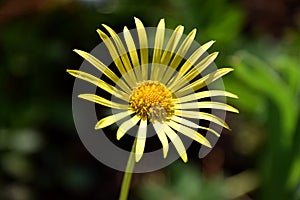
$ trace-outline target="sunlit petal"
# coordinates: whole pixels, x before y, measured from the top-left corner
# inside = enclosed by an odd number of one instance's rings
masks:
[[[238,98],[237,95],[233,94],[232,93],[221,90],[209,90],[207,91],[203,91],[192,94],[178,98],[175,101],[175,103],[182,103],[200,99],[205,98],[219,96],[229,97],[234,98]]]
[[[179,117],[174,115],[171,119],[171,120],[179,123],[186,126],[193,128],[198,128],[206,130],[211,132],[217,136],[218,138],[220,135],[220,134],[216,132],[216,131],[210,128],[202,126],[200,126],[197,124],[188,120]]]
[[[190,82],[198,75],[204,70],[215,60],[218,55],[218,52],[214,52],[206,57],[197,64],[197,65],[190,69],[190,71],[186,74],[181,77],[177,80],[174,80],[174,83],[176,83],[172,88],[174,89],[172,90],[177,90],[177,89],[182,87],[188,83],[189,82]]]
[[[201,88],[208,85],[221,77],[234,70],[231,68],[222,68],[213,72],[190,84],[176,92],[176,96],[180,96],[179,97],[187,94],[191,92],[191,88],[192,89],[195,91],[196,91]]]
[[[188,161],[187,155],[185,147],[180,138],[168,125],[166,125],[164,130],[165,130],[166,135],[169,137],[171,141],[174,145],[178,153],[183,161],[186,162]]]
[[[163,47],[164,40],[165,24],[165,23],[164,19],[161,19],[156,30],[156,34],[155,39],[153,57],[152,62],[152,66],[159,66],[160,61]],[[151,66],[151,70],[150,79],[156,81],[158,77],[158,74],[162,73],[160,72],[161,67],[156,67],[158,68],[152,67]]]
[[[123,33],[124,37],[128,50],[131,60],[131,61],[133,65],[137,80],[140,81],[142,80],[142,75],[139,67],[140,65],[139,58],[137,52],[136,46],[133,39],[131,34],[127,27],[125,25]]]
[[[213,44],[216,41],[210,41],[201,46],[195,51],[194,52],[186,61],[180,69],[177,77],[174,77],[173,81],[171,80],[169,84],[168,82],[169,87],[172,88],[175,86],[182,87],[181,83],[179,86],[177,81],[189,71],[192,67],[200,58]]]
[[[192,129],[187,127],[183,125],[181,125],[173,121],[169,121],[168,123],[167,121],[167,125],[171,127],[179,132],[192,139],[206,146],[211,148],[211,145],[209,141],[203,136],[197,132]]]
[[[75,48],[74,52],[75,52],[81,56],[86,60],[89,62],[100,71],[109,78],[115,83],[123,90],[127,93],[131,94],[130,93],[130,88],[121,80],[120,80],[118,76],[105,65],[100,61],[96,58],[90,54],[86,52],[80,50],[76,50]]]
[[[99,129],[104,128],[111,125],[112,124],[134,113],[131,111],[125,111],[123,112],[111,115],[102,119],[96,123],[98,124],[95,125],[95,129]]]
[[[124,76],[126,73],[126,71],[120,58],[120,56],[115,47],[113,43],[109,37],[102,31],[99,29],[97,29],[97,32],[109,51],[110,54],[112,59],[116,65],[118,69],[122,76]]]
[[[160,62],[162,66],[168,66],[178,44],[183,34],[184,27],[180,25],[178,26],[177,26],[170,38],[166,46]],[[161,67],[161,70],[159,74],[158,72],[158,76],[157,80],[163,82],[164,78],[165,70],[166,72],[167,67]]]
[[[115,96],[128,102],[130,96],[122,91],[121,91],[114,87],[102,80],[92,75],[81,71],[75,70],[67,70],[68,73],[77,78],[84,80],[93,84],[102,89]]]
[[[140,161],[141,158],[144,152],[145,145],[147,132],[147,120],[141,120],[137,135],[136,149],[135,154],[136,162]]]
[[[148,41],[146,31],[143,24],[139,19],[135,17],[135,22],[138,34],[139,40],[139,46],[141,61],[141,66],[143,66],[142,71],[142,80],[148,80]]]
[[[219,53],[217,52],[215,52],[211,54],[206,57],[202,60],[184,76],[185,79],[190,81],[192,80],[203,71],[211,64],[212,64],[217,57]]]
[[[163,148],[163,157],[166,158],[169,148],[169,145],[167,137],[164,130],[166,125],[164,124],[158,123],[154,123],[153,126],[157,134],[159,139],[162,144]]]
[[[196,33],[196,29],[193,29],[187,36],[178,49],[178,50],[175,54],[170,64],[170,68],[167,69],[163,78],[161,81],[165,84],[169,81],[172,76],[174,72],[177,68],[182,60],[185,56],[191,45],[194,40]]]
[[[230,112],[239,113],[239,111],[235,108],[229,105],[223,103],[217,102],[205,101],[201,101],[203,102],[195,102],[180,104],[175,104],[174,108],[177,109],[193,109],[200,108],[216,109],[228,111]]]
[[[129,59],[127,53],[127,51],[124,46],[121,40],[116,32],[108,26],[104,24],[101,25],[109,32],[113,39],[115,43],[123,64],[129,76],[131,81],[136,82],[136,77],[133,70]]]
[[[201,119],[213,122],[219,125],[228,129],[230,129],[226,122],[220,118],[214,115],[208,113],[195,111],[177,110],[175,110],[175,115],[184,117],[188,118]]]
[[[108,107],[113,108],[124,110],[126,110],[128,109],[128,105],[126,104],[121,104],[110,101],[99,96],[94,94],[81,94],[79,95],[78,96],[78,97],[95,103]]]
[[[136,115],[135,116],[128,120],[122,123],[119,127],[117,133],[117,140],[120,140],[127,132],[129,130],[139,122],[140,118]]]

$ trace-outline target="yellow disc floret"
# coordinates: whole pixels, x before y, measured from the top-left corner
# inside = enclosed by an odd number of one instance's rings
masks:
[[[130,97],[129,105],[130,109],[136,113],[140,118],[144,120],[148,119],[153,123],[158,122],[162,123],[163,122],[169,120],[174,113],[174,105],[171,91],[167,89],[164,85],[158,82],[148,81],[139,84],[133,91]]]

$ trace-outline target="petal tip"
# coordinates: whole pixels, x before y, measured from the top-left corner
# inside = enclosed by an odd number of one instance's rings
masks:
[[[188,158],[186,154],[184,155],[182,155],[181,158],[185,164],[186,163],[188,162]]]
[[[142,154],[139,154],[135,153],[135,158],[136,162],[139,162],[141,160],[142,156]]]

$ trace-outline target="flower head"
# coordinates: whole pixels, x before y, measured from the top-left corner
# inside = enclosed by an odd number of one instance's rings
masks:
[[[105,128],[125,118],[129,118],[121,123],[117,132],[117,140],[121,139],[131,128],[138,125],[138,130],[136,135],[135,158],[137,162],[141,159],[144,151],[147,135],[147,128],[148,124],[152,125],[163,147],[163,156],[166,157],[169,149],[169,140],[173,143],[178,153],[184,162],[187,162],[186,150],[178,134],[182,134],[210,148],[210,142],[201,134],[194,129],[207,130],[219,137],[219,133],[211,128],[199,125],[191,120],[194,119],[205,120],[229,129],[225,121],[212,113],[203,112],[198,109],[216,109],[238,113],[238,110],[224,103],[204,100],[212,97],[219,96],[237,98],[234,94],[221,90],[199,90],[232,71],[231,67],[219,69],[199,78],[201,74],[217,58],[217,51],[201,59],[205,52],[213,45],[214,41],[210,41],[196,49],[188,58],[184,59],[191,46],[197,31],[193,29],[181,43],[180,40],[183,34],[183,26],[178,26],[173,32],[168,40],[165,39],[165,21],[161,19],[156,30],[153,52],[150,46],[146,30],[140,20],[135,18],[138,42],[135,42],[130,31],[125,27],[123,33],[125,44],[121,39],[109,26],[103,25],[111,37],[100,30],[97,31],[107,48],[113,60],[118,72],[116,73],[92,55],[80,50],[73,50],[88,61],[114,83],[114,86],[88,73],[76,70],[67,70],[71,75],[96,85],[124,103],[119,103],[94,94],[80,94],[78,97],[110,108],[119,110],[119,112],[103,118],[95,125],[95,129]]]

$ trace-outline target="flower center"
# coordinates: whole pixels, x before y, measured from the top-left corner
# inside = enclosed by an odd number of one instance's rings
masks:
[[[157,121],[161,123],[165,121],[169,120],[174,113],[174,105],[172,96],[172,92],[167,89],[163,84],[157,82],[149,81],[145,81],[147,82],[140,83],[136,89],[135,88],[130,97],[129,105],[130,109],[136,113],[140,118],[144,120],[149,119],[153,124]]]

